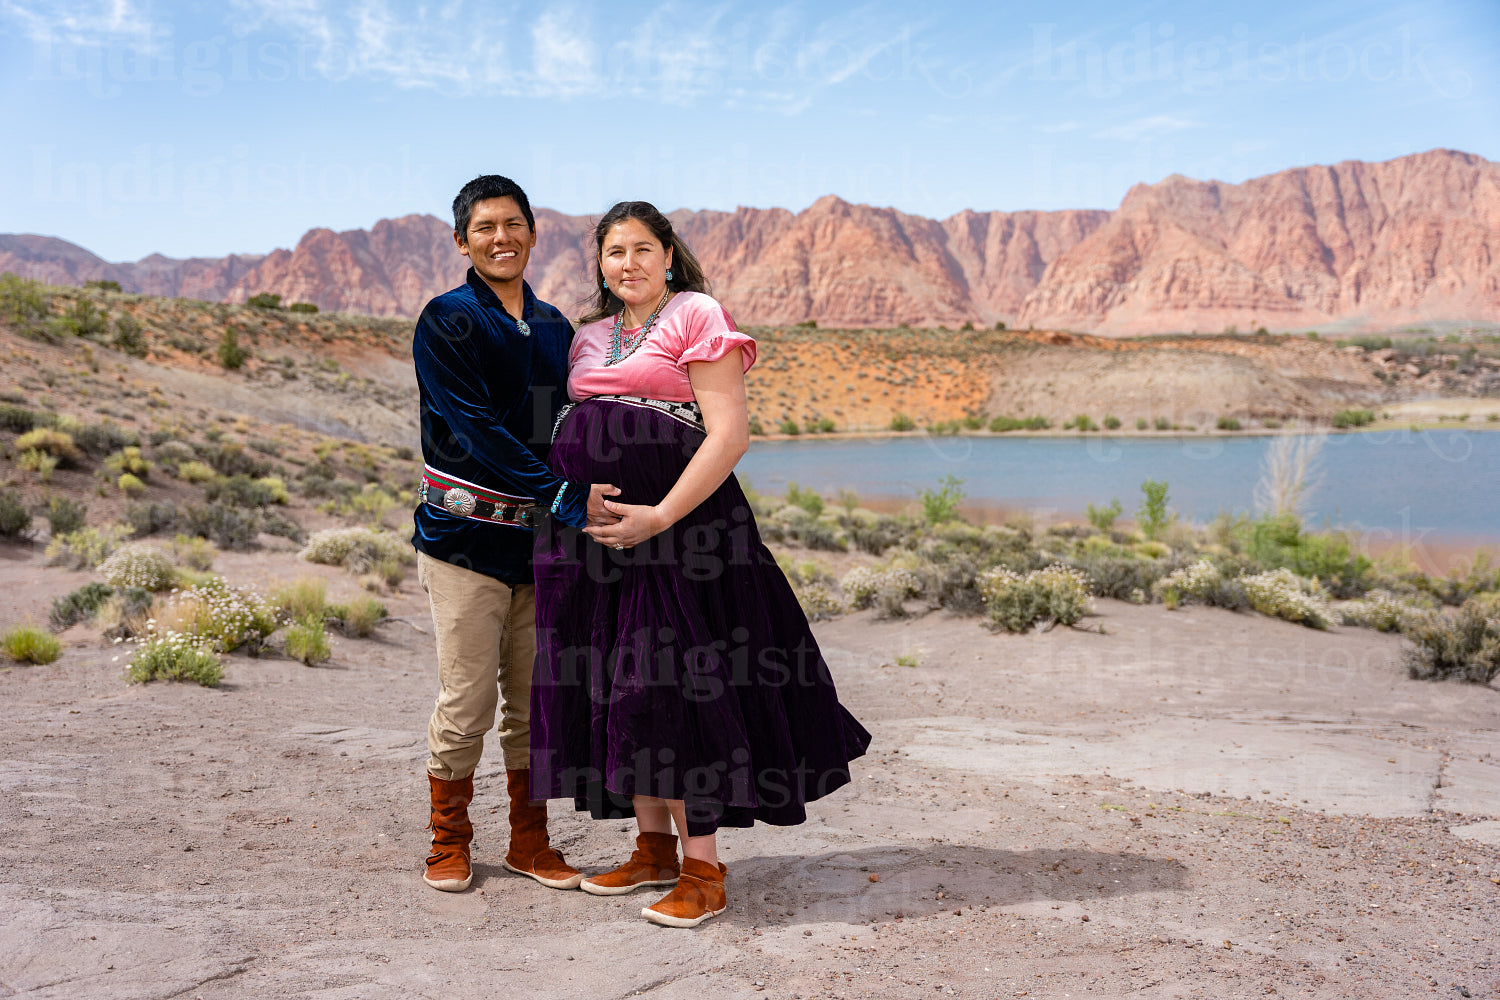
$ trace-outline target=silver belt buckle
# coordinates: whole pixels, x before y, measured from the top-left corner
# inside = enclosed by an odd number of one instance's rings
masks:
[[[467,517],[474,512],[477,502],[475,496],[467,490],[460,488],[447,489],[442,501],[443,508],[456,515]]]

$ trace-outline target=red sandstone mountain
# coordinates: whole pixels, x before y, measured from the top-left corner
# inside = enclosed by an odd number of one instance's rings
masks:
[[[1500,165],[1466,153],[1438,150],[1376,164],[1350,161],[1333,166],[1292,169],[1236,185],[1171,177],[1158,184],[1133,187],[1108,223],[1058,256],[1021,306],[1019,323],[1121,334],[1198,329],[1217,332],[1227,324],[1276,329],[1332,323],[1356,329],[1437,320],[1500,320]]]
[[[703,262],[717,293],[742,324],[789,324],[811,319],[824,326],[956,325],[966,320],[1117,333],[1310,326],[1378,327],[1433,320],[1500,320],[1500,166],[1469,154],[1439,150],[1376,164],[1358,162],[1294,169],[1234,185],[1175,177],[1131,189],[1118,211],[964,212],[941,221],[824,197],[800,214],[776,208],[672,213],[674,222]],[[110,264],[65,241],[35,236],[0,236],[0,269],[60,284],[110,277],[128,290],[240,302],[263,290],[332,310],[413,316],[427,299],[459,282],[467,262],[454,251],[449,224],[432,216],[412,215],[352,231],[311,230],[293,250],[218,259],[174,260],[155,255],[133,264]],[[591,220],[541,209],[530,278],[539,295],[577,316],[591,291],[587,241]]]

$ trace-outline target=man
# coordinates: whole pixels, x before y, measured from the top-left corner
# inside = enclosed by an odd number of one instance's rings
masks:
[[[553,422],[566,399],[567,362],[573,327],[557,309],[538,300],[522,277],[536,240],[534,216],[524,191],[508,178],[488,174],[466,184],[453,202],[456,248],[472,262],[464,284],[430,301],[417,322],[412,349],[419,386],[424,472],[414,524],[419,580],[430,598],[436,631],[440,686],[428,733],[432,844],[424,880],[441,891],[462,891],[472,883],[470,801],[485,734],[494,725],[498,700],[502,720],[499,735],[508,775],[510,842],[504,866],[554,888],[575,889],[583,878],[548,844],[546,802],[532,804],[529,793],[529,708],[535,641],[532,559],[533,527],[548,514],[571,526],[583,526],[591,513],[606,520],[601,497],[615,489],[560,481],[545,465]]]

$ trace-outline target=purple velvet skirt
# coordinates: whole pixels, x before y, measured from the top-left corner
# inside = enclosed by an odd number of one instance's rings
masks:
[[[761,539],[749,504],[733,474],[707,500],[671,528],[636,548],[617,551],[552,520],[538,534],[535,564],[538,649],[531,700],[531,793],[534,799],[569,798],[597,819],[633,816],[630,797],[638,794],[685,800],[690,835],[702,836],[722,826],[793,825],[806,820],[805,805],[850,781],[849,761],[865,753],[871,736],[838,701],[834,683],[792,589]],[[612,483],[622,489],[621,502],[654,505],[667,494],[705,438],[702,431],[661,410],[611,399],[591,399],[578,404],[563,420],[550,453],[551,470],[572,483]]]

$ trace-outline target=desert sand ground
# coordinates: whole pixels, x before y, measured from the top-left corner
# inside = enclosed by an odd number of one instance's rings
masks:
[[[805,826],[724,832],[731,909],[692,932],[652,927],[637,915],[653,895],[606,898],[550,890],[503,870],[505,779],[493,754],[477,775],[475,887],[441,895],[419,881],[426,845],[425,726],[436,684],[430,621],[422,593],[407,581],[376,639],[339,641],[328,665],[232,655],[221,687],[124,683],[124,652],[80,627],[63,634],[65,655],[51,665],[0,667],[0,997],[34,998],[301,997],[325,1000],[474,997],[1327,997],[1500,996],[1500,689],[1409,681],[1399,666],[1400,639],[1349,628],[1322,633],[1250,614],[1101,602],[1085,629],[1006,637],[942,612],[880,622],[863,613],[816,626],[845,702],[875,735],[851,785],[814,804]],[[44,618],[50,601],[88,576],[42,566],[37,547],[0,547],[1,623]],[[554,802],[552,836],[575,864],[598,871],[623,859],[632,835],[624,823],[595,823]],[[299,563],[289,550],[221,555],[216,569],[239,585],[323,574],[335,600],[357,590],[343,571]]]

